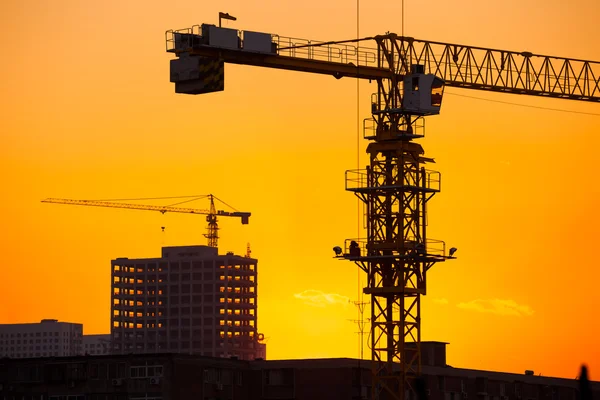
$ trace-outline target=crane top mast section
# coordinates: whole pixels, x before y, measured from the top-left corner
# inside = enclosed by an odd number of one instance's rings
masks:
[[[323,42],[292,38],[265,33],[223,28],[208,24],[202,24],[187,29],[166,31],[166,50],[177,55],[177,59],[171,60],[171,81],[176,83],[176,91],[182,93],[197,94],[223,90],[223,63],[230,63],[331,75],[337,78],[348,77],[371,80],[400,79],[410,74],[413,65],[422,65],[424,74],[432,74],[443,80],[446,86],[585,101],[600,102],[600,62],[540,55],[529,52],[519,52],[422,40],[397,35],[392,33],[359,39]]]

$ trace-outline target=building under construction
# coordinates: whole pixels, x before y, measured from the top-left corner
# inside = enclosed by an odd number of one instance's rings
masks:
[[[111,336],[114,354],[171,352],[203,355],[215,357],[236,357],[241,360],[265,359],[266,347],[257,329],[257,259],[229,254],[219,256],[217,248],[206,246],[185,246],[180,247],[162,247],[162,258],[137,259],[119,258],[112,261]]]

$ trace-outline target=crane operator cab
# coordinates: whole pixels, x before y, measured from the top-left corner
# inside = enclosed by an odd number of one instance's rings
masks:
[[[441,106],[444,88],[444,81],[432,74],[424,74],[424,65],[412,65],[411,73],[405,76],[403,82],[403,88],[402,109],[407,112],[416,115],[432,115],[439,114]]]

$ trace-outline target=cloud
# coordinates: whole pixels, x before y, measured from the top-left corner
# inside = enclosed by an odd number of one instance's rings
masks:
[[[505,316],[531,316],[535,312],[528,305],[520,305],[513,300],[493,299],[486,300],[482,299],[477,299],[464,303],[460,303],[456,306],[462,309],[486,313],[490,313]]]
[[[306,290],[302,292],[294,295],[294,297],[298,299],[303,300],[305,304],[317,307],[324,307],[330,305],[342,304],[347,306],[350,300],[348,297],[334,293],[325,293],[321,291],[317,290]]]
[[[431,300],[435,303],[443,305],[446,305],[450,302],[445,298],[434,298]]]

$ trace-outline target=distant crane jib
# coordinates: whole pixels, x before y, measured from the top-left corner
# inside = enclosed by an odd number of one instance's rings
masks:
[[[242,224],[248,224],[251,212],[231,212],[214,209],[214,202],[211,195],[208,196],[211,197],[211,210],[165,206],[160,206],[137,204],[112,202],[104,201],[81,200],[52,198],[43,199],[42,202],[58,204],[88,206],[136,210],[157,211],[163,214],[168,212],[203,215],[207,215],[210,220],[208,229],[209,233],[204,236],[209,237],[209,244],[217,248],[218,240],[218,235],[215,233],[218,231],[217,216],[232,217],[237,217],[241,219]]]

